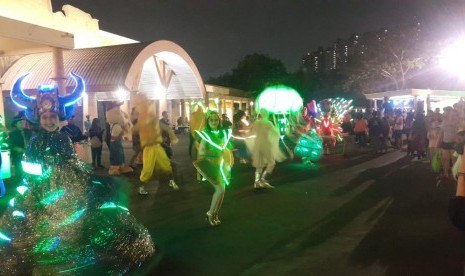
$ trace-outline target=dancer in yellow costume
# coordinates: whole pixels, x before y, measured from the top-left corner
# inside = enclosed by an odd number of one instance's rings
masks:
[[[140,178],[141,184],[139,188],[139,194],[146,195],[149,193],[145,190],[145,185],[155,174],[159,177],[166,174],[169,178],[169,186],[174,190],[180,189],[174,181],[172,169],[169,159],[161,145],[162,141],[161,130],[162,129],[168,132],[170,136],[172,144],[177,144],[178,139],[171,128],[159,124],[158,116],[156,116],[152,102],[144,97],[140,96],[140,99],[138,99],[136,109],[139,114],[137,126],[132,130],[139,132],[141,146],[143,150],[143,166]]]
[[[218,214],[222,204],[225,192],[225,186],[230,183],[231,167],[233,164],[233,159],[231,151],[232,147],[230,142],[231,134],[231,130],[220,129],[220,118],[217,112],[209,112],[206,116],[205,120],[206,122],[204,131],[196,131],[197,136],[201,139],[198,156],[198,160],[193,163],[199,174],[200,174],[214,187],[215,191],[213,195],[209,211],[206,214],[206,221],[212,226],[217,226],[221,224]]]
[[[190,115],[190,126],[189,149],[189,156],[192,157],[192,148],[194,145],[196,154],[194,159],[197,155],[199,144],[196,138],[196,133],[194,132],[198,131],[203,130],[205,126],[205,114],[203,106],[200,102],[194,102],[191,106],[192,111]]]

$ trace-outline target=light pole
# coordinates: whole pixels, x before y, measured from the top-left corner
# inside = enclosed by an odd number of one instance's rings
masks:
[[[451,73],[461,78],[465,77],[465,38],[460,38],[453,43],[442,51],[439,57],[439,63],[442,68]]]

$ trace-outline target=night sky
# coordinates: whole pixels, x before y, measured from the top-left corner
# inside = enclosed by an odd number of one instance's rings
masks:
[[[336,38],[347,39],[352,33],[362,33],[410,23],[417,17],[428,30],[446,36],[465,31],[465,0],[296,0],[133,0],[52,0],[54,11],[60,11],[63,4],[69,4],[89,13],[98,20],[101,29],[141,41],[171,40],[185,49],[197,65],[201,74],[206,78],[229,72],[246,54],[257,53],[265,54],[283,61],[289,71],[295,71],[301,63],[301,58],[305,53],[314,51],[320,46],[329,47]]]

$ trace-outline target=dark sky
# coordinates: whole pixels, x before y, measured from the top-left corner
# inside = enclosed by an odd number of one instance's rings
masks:
[[[188,52],[204,77],[214,76],[230,71],[246,54],[261,53],[282,60],[290,72],[297,69],[304,54],[315,50],[319,46],[327,47],[337,38],[347,38],[353,33],[361,33],[409,23],[417,16],[428,28],[435,27],[440,32],[459,32],[465,17],[465,0],[301,0],[139,0],[52,0],[54,11],[61,10],[62,5],[69,4],[89,13],[98,20],[101,29],[141,41],[170,40],[178,44]]]

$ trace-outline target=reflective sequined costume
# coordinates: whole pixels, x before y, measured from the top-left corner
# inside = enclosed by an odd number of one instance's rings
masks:
[[[9,202],[9,206],[0,221],[0,275],[54,275],[59,273],[99,275],[106,274],[118,275],[132,271],[153,254],[154,246],[147,229],[136,221],[127,208],[110,199],[111,189],[107,184],[91,179],[89,166],[79,160],[67,135],[58,131],[50,132],[42,130],[38,135],[32,138],[28,146],[23,166],[26,173],[18,189],[18,194]],[[31,170],[28,165],[39,167],[39,172]]]

